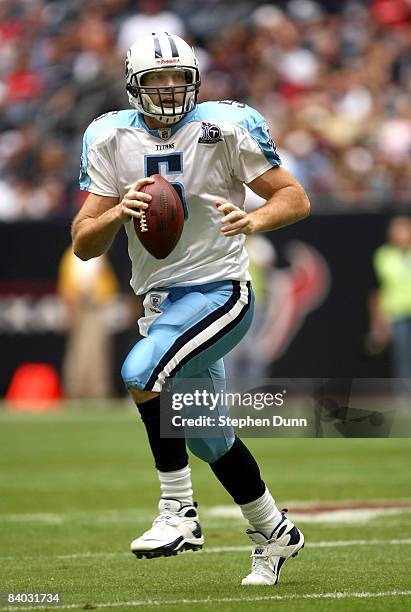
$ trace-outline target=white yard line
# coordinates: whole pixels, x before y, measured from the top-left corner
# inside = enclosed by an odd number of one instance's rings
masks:
[[[368,540],[364,539],[309,542],[304,546],[308,549],[313,548],[328,548],[341,547],[362,546],[411,545],[411,538],[405,538],[403,539],[396,539],[386,540],[376,539]],[[0,561],[14,560],[19,558],[23,561],[31,559],[42,559],[61,560],[97,558],[124,557],[131,557],[131,552],[126,551],[108,552],[90,552],[69,554],[53,555],[9,556],[0,556]],[[197,554],[212,554],[242,552],[251,551],[251,545],[241,545],[243,546],[209,547],[197,552]]]
[[[37,513],[23,514],[17,513],[0,515],[0,523],[39,523],[47,525],[59,525],[69,522],[91,522],[95,524],[108,524],[119,521],[139,524],[152,520],[153,516],[152,512],[135,509],[125,509],[121,511],[85,512],[61,513]],[[399,505],[395,507],[384,507],[384,505],[373,507],[360,507],[346,508],[343,503],[339,508],[337,503],[333,509],[319,507],[314,510],[309,509],[305,511],[303,505],[298,508],[289,503],[289,507],[295,510],[289,513],[293,520],[303,523],[340,523],[367,522],[377,517],[411,512],[411,505]],[[232,520],[244,522],[240,509],[235,504],[227,506],[202,506],[199,511],[206,525],[211,523],[215,526],[224,525],[223,521]]]
[[[289,503],[289,507],[293,509],[289,514],[295,522],[304,523],[348,523],[359,522],[364,523],[380,516],[392,515],[411,512],[411,507],[398,505],[397,507],[387,508],[382,506],[373,508],[352,508],[336,507],[332,509],[320,509],[304,511],[303,509],[296,509]],[[236,505],[231,506],[217,506],[206,509],[200,513],[209,518],[232,519],[242,519],[241,511]]]
[[[92,607],[97,609],[101,608],[153,606],[180,605],[213,604],[225,603],[269,601],[310,600],[333,599],[362,599],[392,597],[411,597],[411,590],[399,591],[401,590],[391,590],[393,591],[373,592],[347,592],[313,593],[297,595],[277,595],[216,598],[211,597],[203,599],[157,600],[136,600],[117,602],[93,603]],[[32,611],[42,609],[50,609],[50,604],[47,606],[10,606],[1,609],[8,612],[16,612],[16,610]],[[75,604],[64,604],[60,606],[54,606],[57,610],[66,609],[83,609],[87,602],[83,602]]]

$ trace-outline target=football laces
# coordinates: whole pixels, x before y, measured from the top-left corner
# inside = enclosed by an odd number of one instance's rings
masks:
[[[147,232],[148,230],[147,222],[145,212],[143,211],[141,211],[140,222],[140,231],[143,232]]]

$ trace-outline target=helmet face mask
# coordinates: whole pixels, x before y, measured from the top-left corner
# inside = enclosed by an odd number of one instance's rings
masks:
[[[172,124],[181,120],[185,114],[192,110],[196,103],[200,82],[197,60],[191,47],[179,37],[165,33],[146,36],[138,41],[129,49],[126,59],[126,86],[130,104],[145,115],[155,118],[165,124]],[[147,75],[154,73],[169,72],[176,73],[180,71],[184,73],[184,79],[178,79],[182,84],[166,85],[158,84],[154,85],[145,83]]]

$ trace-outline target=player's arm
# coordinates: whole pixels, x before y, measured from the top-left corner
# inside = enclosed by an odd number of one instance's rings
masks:
[[[119,198],[112,196],[106,196],[90,193],[81,209],[74,219],[72,226],[72,235],[73,251],[80,259],[87,260],[99,256],[107,251],[121,226],[133,217],[138,218],[142,215],[140,210],[147,208],[147,203],[151,200],[151,196],[140,191],[143,185],[153,182],[150,178],[139,179],[119,203]]]
[[[267,201],[264,205],[251,212],[247,213],[233,204],[217,201],[217,208],[226,215],[221,221],[223,234],[227,236],[233,236],[241,233],[248,234],[273,230],[296,222],[308,216],[310,209],[310,203],[306,192],[297,180],[286,170],[280,166],[271,168],[248,184],[255,193]]]
[[[309,199],[305,191],[298,181],[286,170],[282,167],[276,167],[269,170],[247,185],[258,195],[268,200],[263,206],[249,213],[250,220],[253,232],[257,232],[273,230],[296,222],[308,216],[310,212],[310,204]]]

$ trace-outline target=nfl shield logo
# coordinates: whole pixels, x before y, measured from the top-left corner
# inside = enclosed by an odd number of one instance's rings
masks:
[[[160,137],[161,138],[165,140],[169,138],[171,134],[171,128],[163,128],[165,129],[160,129],[159,128],[158,133]]]
[[[161,302],[161,296],[157,294],[153,294],[151,295],[150,296],[150,303],[152,307],[156,309],[160,306]]]

